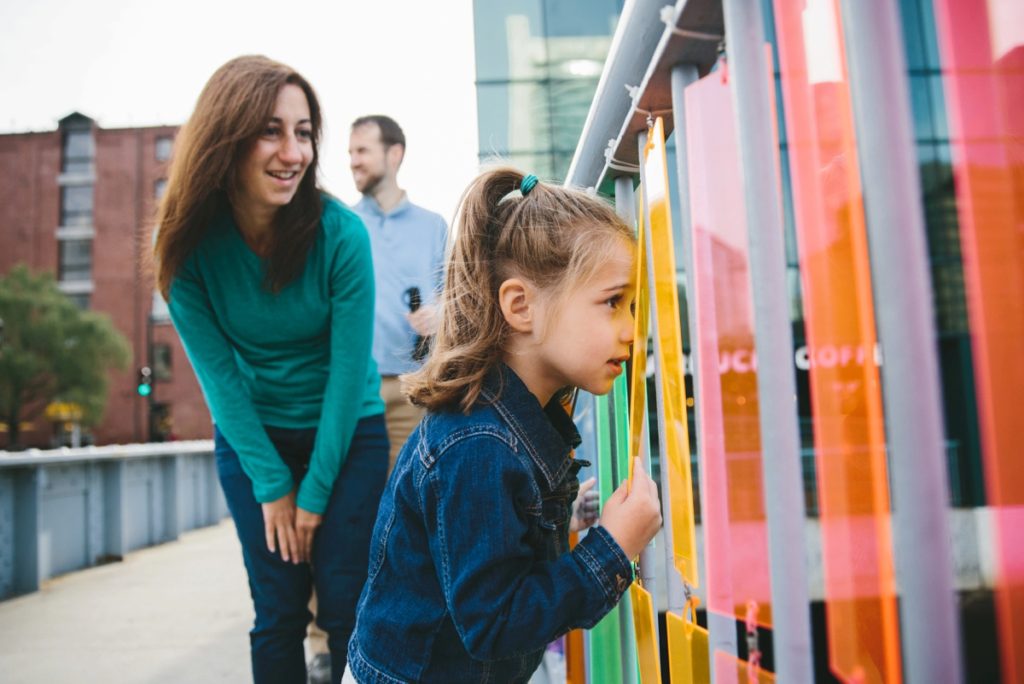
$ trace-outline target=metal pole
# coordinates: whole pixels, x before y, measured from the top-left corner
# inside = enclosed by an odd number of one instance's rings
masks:
[[[619,610],[620,640],[620,660],[622,667],[621,678],[622,684],[635,684],[637,677],[637,668],[632,645],[635,640],[631,605],[628,594],[626,594]],[[632,180],[631,176],[618,176],[614,182],[616,213],[629,225],[637,225],[636,203]],[[641,446],[645,446],[649,438],[645,421]],[[641,343],[646,344],[646,340]]]
[[[864,192],[879,341],[885,358],[881,373],[890,456],[895,554],[906,676],[908,682],[963,681],[959,620],[952,581],[953,571],[947,515],[948,487],[943,437],[943,424],[930,273],[909,103],[909,93],[899,21],[894,4],[886,0],[860,0],[841,2],[848,65]]]
[[[786,262],[774,115],[760,2],[749,0],[723,0],[729,74],[738,132],[745,198],[758,366],[758,393],[766,510],[772,587],[774,647],[777,680],[784,682],[813,682],[806,563],[804,553],[805,509],[803,495],[791,324],[787,296]]]

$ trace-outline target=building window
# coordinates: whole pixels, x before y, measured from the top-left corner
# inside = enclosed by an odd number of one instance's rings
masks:
[[[65,294],[80,310],[88,310],[90,303],[90,295],[86,293]]]
[[[154,183],[154,196],[157,200],[161,200],[166,190],[168,181],[164,178],[160,178],[162,179],[157,179]]]
[[[59,278],[60,282],[77,281],[89,281],[91,277],[92,255],[91,257],[92,239],[68,239],[59,241]]]
[[[169,160],[171,155],[173,139],[168,136],[161,136],[156,138],[155,145],[155,152],[156,160],[161,162]]]
[[[62,173],[88,173],[93,170],[94,148],[94,143],[91,129],[74,129],[65,131],[62,160]]]
[[[169,344],[154,344],[153,351],[153,362],[152,367],[154,379],[160,381],[170,381],[172,378],[172,351]]]
[[[72,226],[91,225],[93,217],[93,185],[74,185],[61,187],[60,192],[61,206],[60,225],[64,227]]]

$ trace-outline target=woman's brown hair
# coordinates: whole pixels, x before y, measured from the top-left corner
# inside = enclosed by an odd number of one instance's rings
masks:
[[[579,190],[539,182],[524,196],[520,190],[524,175],[515,169],[503,167],[483,172],[464,192],[459,206],[440,305],[440,321],[429,358],[419,370],[402,377],[405,392],[413,402],[433,410],[459,408],[467,413],[479,397],[485,376],[501,362],[510,331],[499,306],[498,291],[502,282],[511,277],[525,277],[549,297],[558,298],[591,276],[597,268],[623,241],[634,244],[633,232],[606,202]]]
[[[322,127],[321,111],[315,92],[307,81],[290,67],[262,56],[243,56],[231,60],[217,70],[203,88],[193,113],[177,137],[166,190],[158,209],[153,255],[157,288],[169,300],[171,285],[181,266],[201,241],[214,215],[229,206],[236,189],[236,169],[272,117],[279,92],[287,83],[299,86],[305,94],[310,111],[313,157],[291,202],[277,213],[268,252],[266,286],[273,291],[278,291],[299,275],[316,237],[322,210],[320,190],[317,185],[318,148]]]

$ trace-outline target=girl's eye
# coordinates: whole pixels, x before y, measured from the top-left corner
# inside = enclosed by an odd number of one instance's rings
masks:
[[[617,309],[622,301],[622,295],[614,295],[604,302],[612,309]]]
[[[296,132],[297,137],[303,140],[312,140],[312,130],[301,129]]]
[[[275,126],[269,126],[264,129],[263,134],[264,137],[272,138],[278,136],[280,133],[280,128]]]

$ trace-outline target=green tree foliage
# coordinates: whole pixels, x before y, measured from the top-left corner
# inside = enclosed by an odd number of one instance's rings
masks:
[[[115,368],[125,369],[131,357],[128,341],[118,332],[106,315],[78,309],[59,289],[52,275],[31,273],[25,265],[18,265],[0,279],[0,418],[8,425],[10,446],[18,447],[20,422],[31,420],[40,414],[51,401],[76,402],[82,409],[82,425],[93,426],[102,419],[107,397],[108,371]]]

